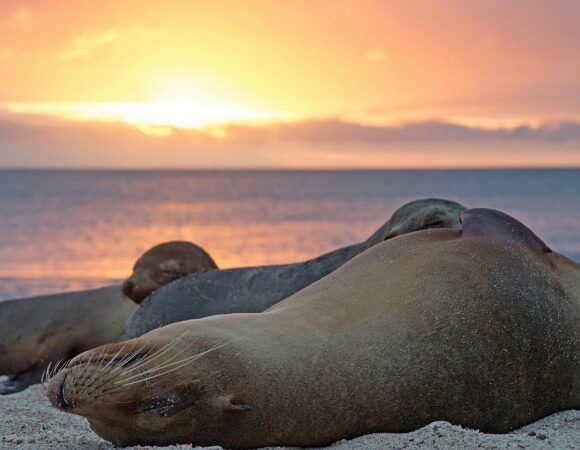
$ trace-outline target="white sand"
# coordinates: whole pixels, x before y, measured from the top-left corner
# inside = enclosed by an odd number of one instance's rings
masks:
[[[412,433],[398,434],[372,434],[348,441],[341,441],[330,447],[334,450],[355,449],[416,449],[420,448],[437,449],[464,449],[475,448],[498,449],[580,449],[580,410],[575,410],[558,413],[508,434],[500,435],[485,434],[455,426],[445,422],[436,422]],[[85,419],[73,415],[62,413],[51,407],[42,394],[41,387],[37,385],[21,393],[0,397],[0,449],[110,449],[115,447],[101,439],[90,430],[88,423]],[[163,447],[166,448],[192,449],[190,445]],[[135,447],[142,449],[153,447]]]

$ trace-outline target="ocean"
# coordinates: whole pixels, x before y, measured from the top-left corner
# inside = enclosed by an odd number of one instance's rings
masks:
[[[0,299],[4,299],[101,286],[126,278],[139,255],[155,244],[171,240],[189,240],[205,248],[221,268],[299,261],[365,239],[391,216],[394,210],[410,200],[431,197],[453,199],[469,207],[488,207],[504,211],[525,223],[555,250],[580,262],[580,169],[529,170],[356,171],[78,171],[0,170]]]

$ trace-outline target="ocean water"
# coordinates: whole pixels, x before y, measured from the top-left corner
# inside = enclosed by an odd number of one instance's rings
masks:
[[[502,210],[524,222],[554,249],[580,262],[580,170],[565,170],[368,171],[0,171],[0,299],[4,299],[100,286],[126,277],[140,254],[155,244],[170,240],[189,240],[205,248],[222,268],[299,261],[364,239],[389,218],[393,211],[408,201],[429,197],[454,199],[469,207],[489,207]]]

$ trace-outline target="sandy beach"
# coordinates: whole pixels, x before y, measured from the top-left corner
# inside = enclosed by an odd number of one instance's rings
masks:
[[[499,435],[486,434],[452,425],[446,422],[434,422],[423,428],[410,433],[392,434],[373,434],[350,440],[339,441],[327,448],[344,450],[349,449],[463,449],[467,448],[506,449],[580,449],[580,410],[571,410],[557,413],[507,434]],[[70,449],[111,449],[115,447],[100,438],[90,430],[88,422],[84,418],[60,412],[50,406],[44,396],[40,385],[36,385],[20,393],[0,397],[0,449],[43,449],[47,448]],[[132,447],[141,449],[158,448],[168,448],[191,449],[191,444],[166,447]],[[216,449],[222,447],[210,447]]]
[[[580,449],[580,0],[399,1],[395,0],[256,1],[208,0],[122,1],[0,0],[0,450],[227,449],[287,450],[520,449]]]

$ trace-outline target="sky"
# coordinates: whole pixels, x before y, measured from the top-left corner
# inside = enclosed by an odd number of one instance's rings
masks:
[[[331,168],[498,167],[580,166],[580,2],[573,0],[481,0],[229,1],[128,1],[2,0],[0,10],[0,167],[190,168],[241,167]]]

